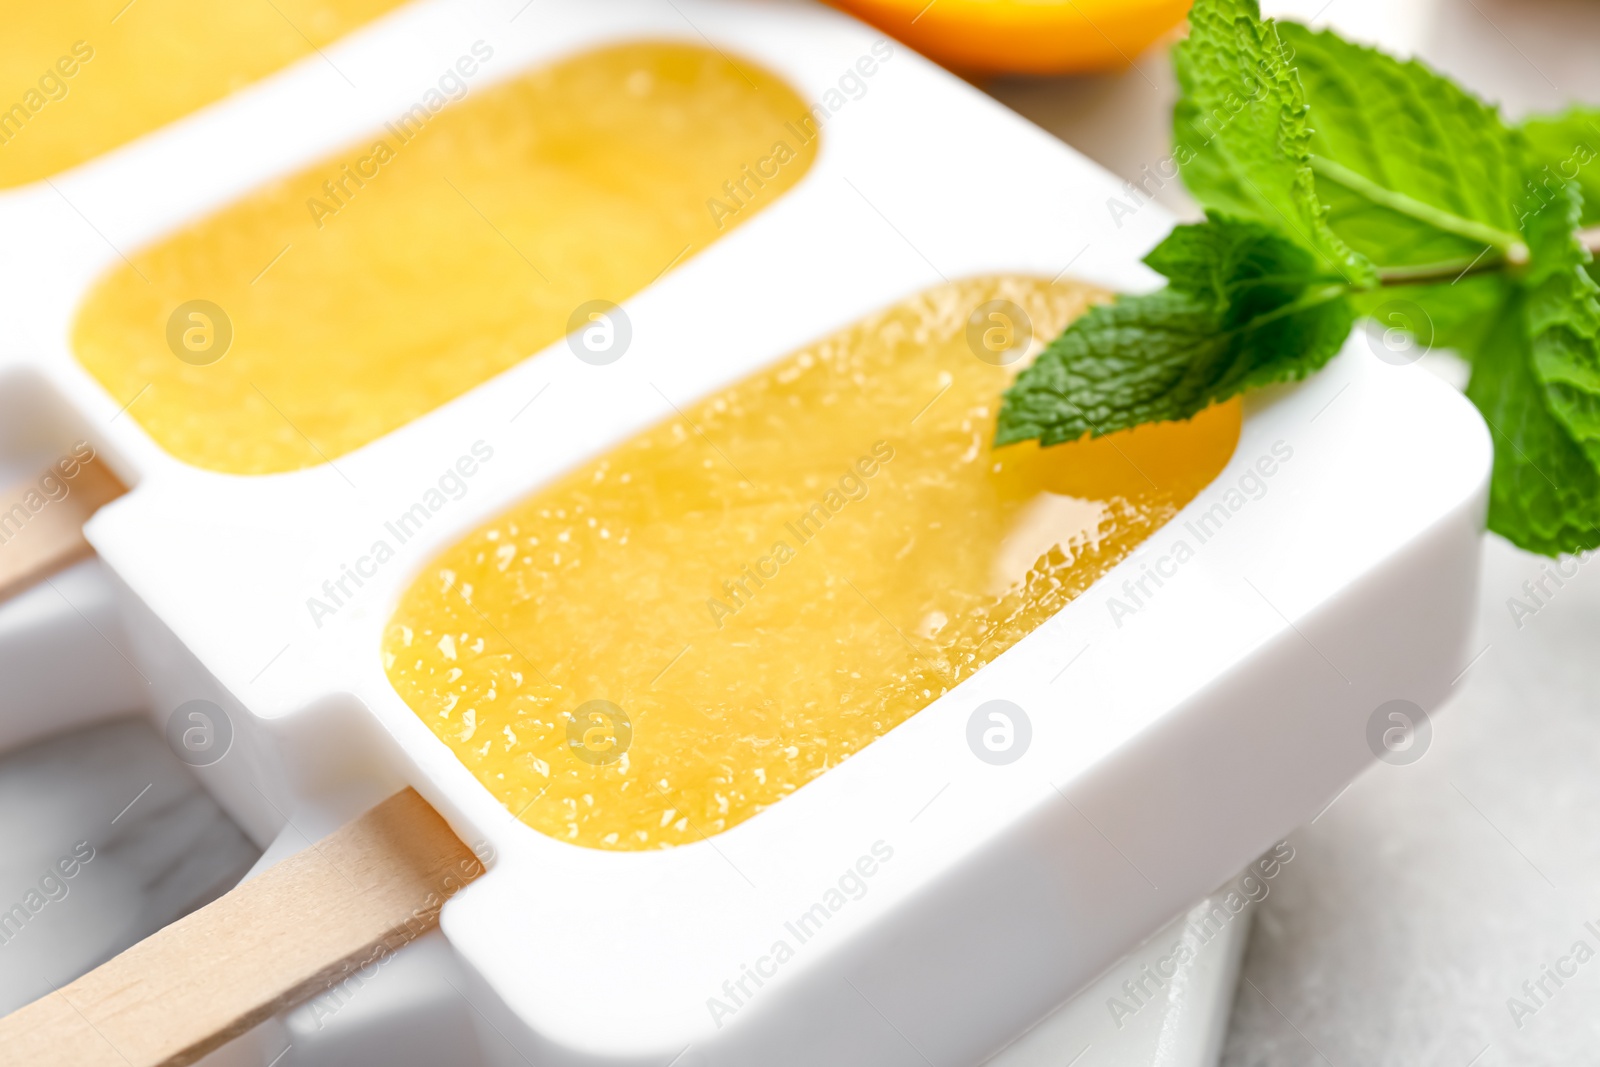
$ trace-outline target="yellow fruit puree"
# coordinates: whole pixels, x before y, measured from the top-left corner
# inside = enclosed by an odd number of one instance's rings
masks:
[[[990,448],[999,397],[1016,368],[975,356],[968,320],[986,301],[1010,300],[1030,317],[1035,337],[1049,338],[1102,294],[1084,286],[999,276],[936,287],[838,332],[705,399],[549,484],[431,561],[403,596],[382,640],[387,673],[398,694],[507,808],[541,833],[583,846],[631,851],[693,843],[744,821],[862,749],[1004,652],[1090,586],[1212,480],[1234,451],[1241,420],[1236,402],[1214,407],[1188,422],[1159,424],[1062,446]]]
[[[269,2],[220,2],[213,0],[0,0],[0,189],[36,181],[86,161],[186,115],[316,51],[400,4],[400,0],[273,0]]]
[[[648,42],[602,47],[490,86],[492,48],[480,47],[464,98],[430,113],[424,102],[334,157],[266,187],[114,267],[89,293],[74,325],[73,344],[79,360],[157,443],[182,460],[210,470],[247,475],[290,471],[336,459],[463,393],[564,336],[575,313],[592,300],[620,303],[758,212],[801,178],[816,154],[818,135],[799,96],[770,73],[699,45]]]

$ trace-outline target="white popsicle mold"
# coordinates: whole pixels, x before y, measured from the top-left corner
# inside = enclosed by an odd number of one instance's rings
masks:
[[[36,391],[44,441],[86,433],[133,490],[97,514],[87,531],[119,590],[130,648],[159,721],[196,698],[222,708],[232,747],[200,776],[259,843],[298,826],[297,811],[345,819],[403,784],[414,784],[493,867],[446,908],[441,926],[491,1063],[551,1065],[971,1064],[993,1054],[1328,800],[1372,757],[1367,722],[1391,698],[1433,707],[1460,671],[1491,450],[1471,405],[1418,367],[1381,363],[1359,335],[1322,375],[1253,399],[1233,462],[1172,524],[1050,622],[902,726],[776,806],[708,841],[668,852],[616,854],[565,846],[514,821],[391,690],[379,659],[380,631],[399,594],[430,555],[547,480],[695,398],[861,316],[944,280],[995,272],[1071,275],[1122,290],[1154,284],[1138,259],[1172,224],[1153,204],[1115,222],[1106,205],[1119,182],[973,89],[900,47],[828,121],[818,162],[793,191],[625,304],[635,338],[623,359],[600,368],[577,361],[561,342],[388,436],[318,469],[251,479],[196,470],[167,457],[73,360],[66,341],[73,311],[91,280],[128,250],[365,135],[411,103],[477,39],[496,49],[477,85],[587,46],[639,36],[702,41],[773,68],[810,100],[823,99],[880,37],[843,16],[807,6],[683,0],[543,3],[434,1],[411,5],[254,87],[64,176],[0,196],[0,301],[11,327],[0,341],[0,381]],[[996,697],[1021,705],[1032,720],[1031,747],[1007,767],[982,763],[966,745],[967,717]],[[403,545],[386,529],[480,441],[494,455]],[[306,603],[382,538],[396,552],[319,626]],[[866,856],[866,894],[828,910],[831,889]],[[828,916],[803,939],[789,928],[821,902]]]

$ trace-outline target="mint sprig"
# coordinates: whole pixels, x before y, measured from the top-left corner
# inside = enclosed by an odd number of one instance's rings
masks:
[[[995,443],[1037,439],[1048,445],[1114,432],[1149,421],[1188,418],[1214,402],[1262,385],[1301,378],[1321,367],[1340,348],[1356,318],[1375,309],[1399,288],[1428,314],[1435,343],[1454,348],[1474,364],[1468,391],[1496,436],[1489,527],[1523,548],[1554,555],[1600,545],[1600,288],[1589,248],[1600,236],[1583,230],[1600,222],[1600,111],[1584,108],[1511,126],[1489,105],[1433,70],[1302,26],[1261,19],[1255,0],[1195,0],[1189,36],[1173,58],[1182,95],[1174,111],[1175,152],[1186,187],[1206,211],[1206,222],[1177,228],[1145,261],[1168,280],[1166,288],[1093,309],[1053,340],[1004,395]]]

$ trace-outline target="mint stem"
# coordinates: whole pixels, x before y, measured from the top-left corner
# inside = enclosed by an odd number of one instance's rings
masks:
[[[1486,253],[1475,260],[1461,259],[1428,264],[1388,267],[1377,268],[1380,287],[1386,287],[1409,285],[1428,285],[1453,282],[1466,276],[1499,271],[1507,266],[1507,258],[1499,253],[1492,253],[1486,248]]]
[[[1519,242],[1511,253],[1520,252],[1520,258],[1486,248],[1484,253],[1473,259],[1463,258],[1428,264],[1382,267],[1376,268],[1381,287],[1452,283],[1466,276],[1498,271],[1511,267],[1521,267],[1527,263],[1527,247]],[[1600,227],[1578,231],[1577,237],[1591,255],[1600,255]]]

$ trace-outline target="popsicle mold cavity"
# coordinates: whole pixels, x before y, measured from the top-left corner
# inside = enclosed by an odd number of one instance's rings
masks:
[[[335,459],[414,419],[563,337],[579,309],[596,301],[621,302],[758,212],[800,179],[816,156],[817,125],[794,90],[758,66],[694,44],[637,42],[588,51],[493,86],[478,86],[495,61],[492,46],[473,45],[464,98],[433,113],[420,104],[335,156],[269,186],[116,265],[91,290],[75,321],[72,343],[81,362],[161,446],[194,466],[241,475],[291,471]]]
[[[214,0],[85,0],[43,4],[27,0],[0,0],[0,189],[22,185],[75,166],[175,120],[296,61],[399,5],[402,0],[277,0],[273,3],[218,3]]]
[[[432,560],[404,594],[382,640],[387,673],[398,694],[509,810],[548,836],[586,846],[630,851],[691,843],[748,819],[883,735],[1006,650],[1078,595],[1179,510],[1224,467],[1239,437],[1238,404],[1213,407],[1189,422],[1160,424],[1043,450],[1032,443],[991,450],[998,397],[1018,365],[991,358],[982,331],[1023,325],[972,313],[998,300],[1023,309],[1036,338],[1048,338],[1101,295],[1084,286],[998,276],[936,287],[816,343],[706,399],[548,485]]]

